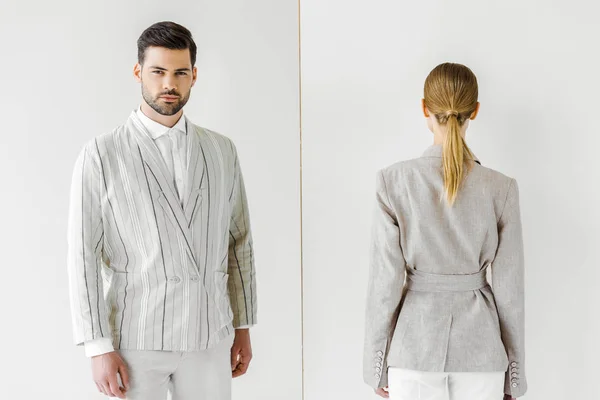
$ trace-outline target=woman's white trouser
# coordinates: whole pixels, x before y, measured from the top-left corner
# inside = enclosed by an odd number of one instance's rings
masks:
[[[502,400],[504,395],[504,388],[505,372],[430,372],[410,370],[391,367],[388,370],[388,380],[390,400]]]

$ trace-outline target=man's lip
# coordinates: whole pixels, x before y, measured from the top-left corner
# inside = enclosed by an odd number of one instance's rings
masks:
[[[179,97],[175,96],[160,96],[161,98],[172,99],[176,99]]]

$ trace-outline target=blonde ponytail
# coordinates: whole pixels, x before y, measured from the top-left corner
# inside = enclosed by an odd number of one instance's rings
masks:
[[[460,134],[460,128],[458,122],[457,115],[450,113],[447,123],[447,131],[446,138],[443,144],[443,171],[445,192],[449,203],[452,205],[455,201],[463,174],[463,162],[464,158],[463,149],[463,140]]]
[[[425,105],[435,116],[440,125],[446,125],[447,130],[442,153],[442,160],[444,184],[444,190],[447,200],[451,206],[455,203],[462,182],[473,165],[474,156],[461,135],[461,127],[476,109],[477,105],[478,90],[476,77],[469,68],[461,64],[445,63],[439,65],[431,71],[425,82],[424,93]]]

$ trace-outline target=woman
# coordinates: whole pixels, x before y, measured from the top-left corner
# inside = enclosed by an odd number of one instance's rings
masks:
[[[444,63],[432,70],[425,82],[422,109],[435,140],[420,157],[396,163],[377,172],[376,205],[373,224],[364,349],[364,379],[380,396],[394,400],[498,400],[505,392],[505,399],[520,397],[528,390],[524,369],[524,257],[517,182],[512,178],[482,165],[466,144],[465,135],[470,120],[475,119],[479,109],[477,79],[470,69],[460,64]],[[486,282],[487,267],[491,267],[491,286]]]

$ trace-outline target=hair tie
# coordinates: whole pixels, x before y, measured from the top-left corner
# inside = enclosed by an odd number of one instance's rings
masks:
[[[450,117],[449,116],[453,115],[457,117],[458,117],[459,113],[458,112],[454,110],[447,111],[446,116]]]

